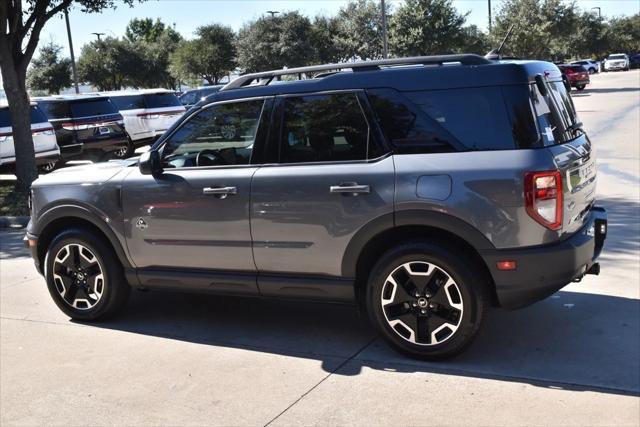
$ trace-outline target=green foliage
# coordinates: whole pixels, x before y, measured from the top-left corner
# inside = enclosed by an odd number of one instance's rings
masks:
[[[50,94],[58,94],[63,88],[71,86],[71,62],[69,58],[61,57],[62,47],[51,42],[40,48],[39,56],[33,60],[27,74],[27,84],[32,90],[41,91],[45,91]]]
[[[310,34],[310,42],[314,51],[314,58],[313,62],[318,63],[334,63],[343,60],[348,56],[341,47],[341,37],[339,19],[336,17],[331,17],[317,16],[313,21]]]
[[[612,19],[606,34],[607,40],[609,47],[609,53],[622,52],[640,52],[640,14],[636,14],[629,17],[621,17]]]
[[[169,40],[176,43],[182,41],[182,36],[171,27],[166,25],[159,18],[154,21],[150,18],[143,18],[141,19],[135,18],[130,21],[125,30],[125,38],[131,42],[145,42],[152,43],[164,40]]]
[[[465,42],[465,35],[471,39],[478,38],[477,29],[466,34],[463,27],[467,16],[458,13],[451,0],[406,0],[397,10],[391,19],[390,34],[390,47],[396,56],[414,56],[451,53],[460,51]],[[470,40],[472,45],[478,40]]]
[[[131,85],[136,81],[144,78],[145,69],[139,66],[144,60],[139,49],[134,48],[132,43],[112,37],[108,37],[99,41],[97,40],[83,46],[77,66],[79,79],[96,87],[100,90],[119,90],[126,86]]]
[[[311,34],[311,25],[310,20],[297,12],[288,12],[281,15],[270,17],[261,17],[256,20],[244,25],[239,31],[237,43],[238,66],[245,71],[250,72],[281,68],[285,66],[289,68],[306,65],[314,59],[314,52],[310,42]]]
[[[235,57],[236,53],[234,44],[235,36],[232,28],[216,24],[199,27],[196,31],[197,38],[180,44],[170,58],[170,69],[172,76],[180,80],[189,81],[200,79],[205,79],[210,84],[217,84],[220,79],[232,71],[235,67]]]
[[[335,40],[343,60],[349,60],[358,59],[365,60],[382,58],[383,51],[382,32],[382,14],[380,2],[376,0],[355,0],[350,2],[340,10],[337,17],[338,21],[338,31],[339,37]],[[387,8],[386,12],[387,16],[391,13],[387,2]]]

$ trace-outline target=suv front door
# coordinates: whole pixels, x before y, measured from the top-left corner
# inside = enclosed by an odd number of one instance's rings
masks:
[[[348,280],[341,282],[343,256],[348,245],[355,233],[372,220],[383,216],[392,223],[394,184],[394,169],[392,156],[386,156],[381,137],[373,123],[366,99],[361,92],[339,92],[308,95],[281,96],[276,100],[275,126],[271,134],[267,157],[272,163],[263,165],[253,176],[251,204],[251,222],[255,262],[259,271],[258,282],[261,294],[275,295],[332,297],[336,299],[350,299],[353,295],[353,286]]]
[[[227,270],[246,273],[245,291],[255,292],[255,266],[252,255],[249,213],[251,179],[257,168],[251,165],[253,146],[266,134],[263,117],[270,117],[271,99],[254,99],[213,104],[197,112],[178,127],[160,149],[164,172],[158,176],[142,175],[137,168],[129,174],[125,180],[122,194],[128,250],[133,261],[138,269],[170,269],[166,276],[178,280],[184,279],[173,277],[181,271],[192,274],[206,270]],[[243,286],[235,286],[232,282],[231,287],[243,292]],[[207,283],[207,279],[200,276],[208,287],[219,283]],[[154,274],[155,280],[163,280],[158,274]]]

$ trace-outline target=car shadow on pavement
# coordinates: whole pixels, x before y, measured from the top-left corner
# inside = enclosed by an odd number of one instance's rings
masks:
[[[423,372],[526,383],[542,387],[640,396],[640,300],[576,292],[560,292],[545,300],[519,311],[489,310],[485,323],[473,345],[455,359],[436,363],[419,361],[405,357],[388,348],[354,307],[317,303],[160,292],[135,292],[126,310],[114,321],[92,324],[92,326],[219,347],[235,348],[320,361],[324,370],[335,375],[357,376],[365,368],[395,372],[399,375]]]
[[[4,260],[29,257],[29,251],[24,245],[23,239],[24,235],[24,230],[16,229],[2,229],[0,232],[0,260]]]

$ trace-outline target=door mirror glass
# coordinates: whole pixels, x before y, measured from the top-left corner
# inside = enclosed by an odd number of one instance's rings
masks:
[[[158,151],[151,150],[141,154],[138,165],[141,173],[144,175],[157,175],[162,173],[162,168]]]

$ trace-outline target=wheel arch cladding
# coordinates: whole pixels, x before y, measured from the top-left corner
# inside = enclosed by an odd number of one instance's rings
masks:
[[[83,228],[89,230],[98,236],[103,238],[108,245],[113,249],[117,257],[125,268],[130,268],[131,265],[121,244],[111,229],[103,222],[96,218],[94,214],[82,207],[70,206],[64,206],[46,212],[39,218],[38,225],[38,229],[34,230],[38,238],[38,258],[40,265],[43,265],[45,255],[51,242],[57,234],[66,229],[73,228]]]
[[[387,218],[379,218],[366,225],[352,238],[343,257],[342,270],[344,277],[354,278],[355,294],[359,305],[363,305],[369,274],[374,265],[383,253],[395,246],[410,241],[436,241],[458,249],[468,258],[472,260],[483,272],[490,287],[492,304],[497,304],[497,296],[491,274],[479,251],[494,248],[493,244],[477,230],[463,221],[445,214],[426,211],[395,212],[395,222],[390,214]]]

